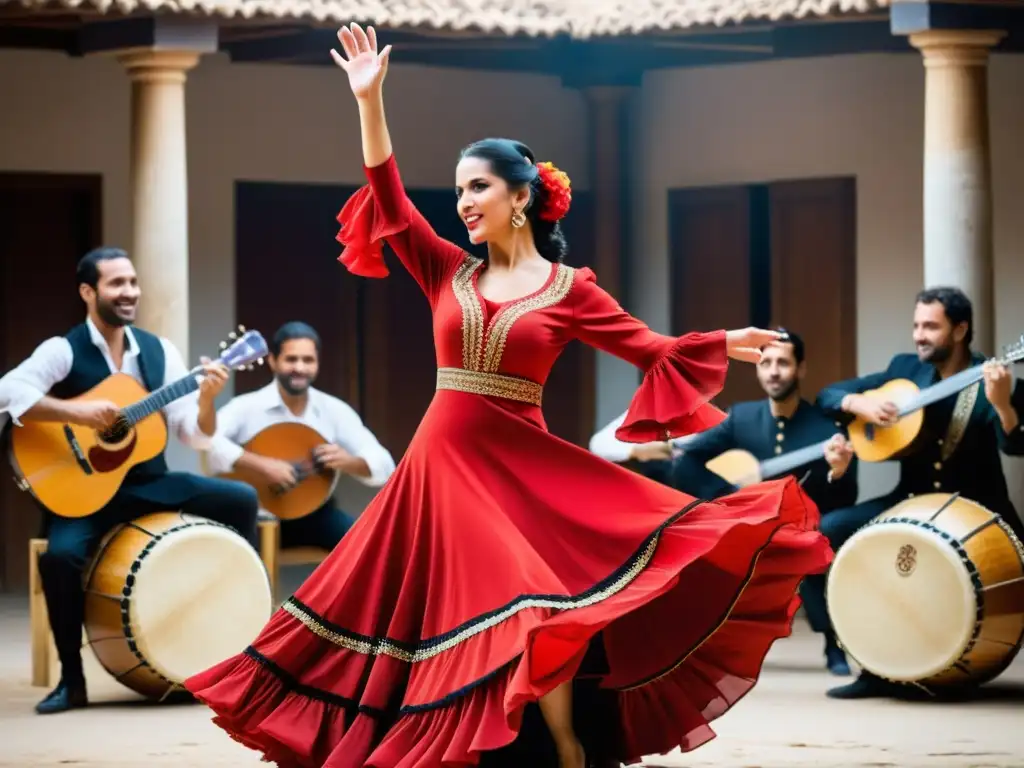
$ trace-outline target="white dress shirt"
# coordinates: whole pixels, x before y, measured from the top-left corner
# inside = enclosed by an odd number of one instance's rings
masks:
[[[49,393],[50,389],[69,375],[74,359],[72,347],[66,337],[51,337],[39,345],[30,357],[0,379],[0,430],[9,417],[17,426],[21,426],[20,417]],[[210,440],[198,427],[198,393],[194,392],[168,404],[161,411],[171,430],[185,445],[201,450],[209,446]],[[125,349],[120,370],[116,367],[107,343],[92,321],[87,318],[86,323],[92,343],[100,350],[112,374],[120,372],[129,375],[145,387],[138,360],[139,348],[130,327],[125,327]],[[165,358],[162,387],[184,377],[189,373],[180,353],[168,339],[160,338]]]
[[[308,391],[307,407],[301,416],[297,416],[284,404],[276,380],[266,386],[256,391],[235,397],[219,410],[217,416],[217,430],[207,455],[209,471],[213,474],[229,472],[245,451],[241,446],[267,427],[284,422],[297,422],[313,428],[329,443],[335,444],[368,463],[370,477],[353,476],[367,486],[378,487],[383,485],[395,469],[394,458],[363,423],[354,409],[341,400],[311,387]]]
[[[590,438],[589,451],[609,461],[616,463],[623,463],[629,460],[634,450],[645,445],[654,445],[659,443],[638,444],[621,441],[615,436],[615,432],[624,423],[628,411],[622,413]],[[687,435],[669,441],[675,449],[680,449],[695,436]]]

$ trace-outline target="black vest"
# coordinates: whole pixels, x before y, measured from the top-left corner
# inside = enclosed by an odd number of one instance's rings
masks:
[[[81,395],[95,387],[111,375],[110,368],[101,351],[92,341],[87,325],[83,323],[76,326],[65,335],[71,347],[73,355],[72,367],[67,376],[53,387],[48,394],[59,399],[69,399]],[[138,362],[145,389],[151,393],[162,386],[165,373],[165,357],[162,343],[157,336],[133,327],[132,332],[139,349]],[[162,474],[168,471],[164,453],[160,452],[155,458],[131,468],[126,478],[126,482]]]

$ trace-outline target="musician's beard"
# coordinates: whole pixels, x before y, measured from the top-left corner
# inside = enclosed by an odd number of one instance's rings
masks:
[[[770,391],[768,394],[771,400],[778,403],[787,401],[798,389],[798,381],[795,379],[788,383],[788,385],[778,391],[773,395]]]
[[[304,378],[301,385],[297,385],[292,382],[292,374],[284,373],[278,373],[276,376],[277,381],[284,391],[290,395],[295,396],[305,394],[312,383],[312,378]]]
[[[102,321],[112,327],[120,327],[132,325],[135,320],[123,317],[118,314],[113,302],[98,300],[96,304],[96,311]]]
[[[938,365],[947,362],[952,356],[954,347],[950,346],[929,346],[922,350],[919,350],[919,358],[921,362],[930,363],[934,365]]]

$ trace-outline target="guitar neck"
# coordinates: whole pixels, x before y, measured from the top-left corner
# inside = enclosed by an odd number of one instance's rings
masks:
[[[900,417],[921,409],[957,393],[984,377],[983,366],[978,365],[955,374],[923,390],[900,408]]]
[[[121,413],[130,424],[135,424],[173,402],[192,393],[200,387],[195,377],[201,369],[196,369],[185,376],[153,392],[145,398],[124,409]]]
[[[760,469],[762,478],[766,479],[784,474],[794,469],[824,456],[826,446],[831,438],[820,442],[761,462]]]

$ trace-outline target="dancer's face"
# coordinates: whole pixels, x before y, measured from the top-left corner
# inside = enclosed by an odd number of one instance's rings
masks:
[[[524,211],[529,199],[529,189],[511,190],[505,181],[492,173],[489,162],[480,158],[466,157],[460,161],[456,169],[456,184],[457,208],[460,218],[466,223],[470,241],[475,244],[507,239],[512,229],[512,216],[515,211]]]

